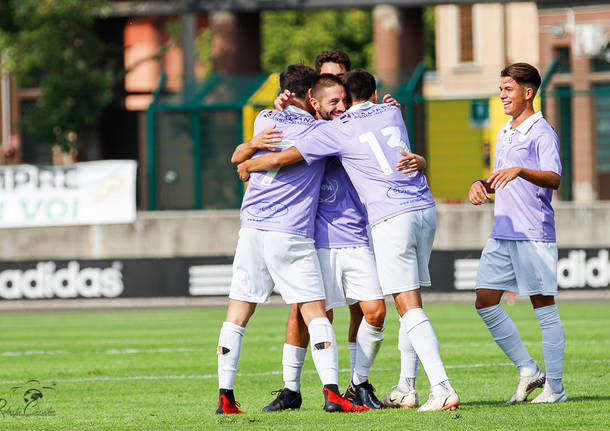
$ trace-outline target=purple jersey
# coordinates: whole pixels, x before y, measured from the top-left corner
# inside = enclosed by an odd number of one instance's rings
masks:
[[[555,242],[554,212],[551,203],[553,189],[540,187],[524,179],[517,177],[495,193],[494,224],[491,237],[496,239],[517,240],[530,240],[548,242]],[[542,171],[552,171],[561,176],[561,165],[559,153],[559,140],[557,134],[540,113],[535,113],[515,129],[511,129],[511,120],[500,130],[497,140],[494,171],[517,166],[523,168]]]
[[[368,238],[366,228],[367,221],[366,212],[350,180],[338,159],[334,158],[328,158],[321,188],[315,222],[315,248],[336,248],[368,246]]]
[[[324,160],[309,166],[303,161],[293,165],[268,171],[252,172],[242,203],[240,214],[242,226],[256,229],[289,233],[313,238],[316,209],[325,165]],[[303,138],[316,124],[317,120],[305,111],[291,106],[284,111],[264,110],[257,117],[254,124],[254,136],[266,128],[275,125],[282,131],[283,136],[282,149],[292,145],[291,140]],[[253,157],[257,157],[268,152],[267,150],[258,150]]]
[[[304,138],[295,142],[295,146],[308,163],[313,163],[322,158],[329,156],[337,156],[341,162],[366,208],[370,224],[374,225],[402,213],[434,206],[434,201],[425,176],[419,172],[404,174],[397,171],[395,166],[402,157],[399,150],[410,151],[406,128],[399,108],[388,104],[377,105],[370,102],[366,102],[352,107],[343,115],[332,121],[322,123]]]

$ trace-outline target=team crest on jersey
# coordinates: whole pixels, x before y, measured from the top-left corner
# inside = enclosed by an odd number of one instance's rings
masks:
[[[345,123],[349,121],[353,118],[351,114],[349,113],[344,113],[344,114],[339,117],[339,119],[343,122],[341,123]]]
[[[268,118],[270,118],[272,116],[273,112],[272,110],[268,110],[263,113],[263,117]]]

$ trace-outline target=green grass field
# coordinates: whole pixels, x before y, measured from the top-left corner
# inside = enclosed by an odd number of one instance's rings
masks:
[[[610,429],[610,358],[610,303],[566,303],[559,306],[566,333],[565,384],[570,402],[554,405],[522,405],[508,406],[504,403],[516,386],[517,373],[496,345],[472,307],[464,304],[429,304],[426,309],[440,341],[442,355],[450,377],[462,400],[460,409],[453,412],[420,413],[410,410],[387,410],[353,414],[329,414],[322,411],[321,386],[308,353],[302,383],[303,405],[300,411],[264,414],[260,410],[272,397],[270,391],[281,388],[281,351],[287,308],[260,307],[250,323],[245,337],[235,393],[246,415],[217,416],[216,342],[225,310],[219,309],[19,314],[0,315],[0,400],[0,430],[184,430],[207,429],[339,429],[362,430],[408,429],[419,430],[454,429],[595,430]],[[399,372],[399,358],[396,346],[398,321],[395,310],[389,310],[386,326],[386,338],[370,377],[380,398],[396,383]],[[504,307],[515,320],[532,355],[542,365],[539,327],[531,308],[524,304]],[[348,379],[347,312],[343,309],[336,312],[335,326],[340,344],[340,383],[344,389]],[[24,391],[35,385],[43,394],[37,406],[30,405],[27,415],[15,414],[25,408]],[[428,382],[421,365],[417,385],[421,400],[428,395]],[[26,383],[30,379],[37,379],[40,383]]]

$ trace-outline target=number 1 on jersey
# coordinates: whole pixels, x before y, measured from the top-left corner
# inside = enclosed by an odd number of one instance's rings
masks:
[[[372,132],[367,132],[359,136],[360,142],[368,144],[376,158],[381,169],[385,175],[391,175],[393,171],[376,137]],[[408,151],[406,143],[401,140],[400,130],[397,126],[392,126],[381,129],[381,134],[389,137],[385,144],[393,148],[399,147],[405,151]]]

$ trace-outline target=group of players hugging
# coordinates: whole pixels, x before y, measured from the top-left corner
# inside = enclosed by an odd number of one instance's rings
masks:
[[[348,55],[338,50],[325,51],[316,58],[315,70],[302,64],[288,66],[280,75],[281,93],[276,100],[276,109],[263,109],[255,119],[253,139],[236,147],[232,159],[242,180],[249,182],[241,206],[241,227],[234,262],[228,309],[218,340],[219,401],[216,414],[242,413],[233,392],[245,328],[257,305],[266,302],[274,287],[290,307],[282,359],[284,386],[262,411],[298,409],[301,405],[300,377],[309,343],[314,364],[323,386],[325,412],[356,412],[384,408],[416,408],[420,411],[454,410],[461,402],[446,373],[436,335],[422,306],[421,289],[431,286],[429,260],[436,228],[435,203],[424,173],[427,160],[411,151],[400,105],[388,94],[379,104],[375,78],[363,69],[352,70]],[[487,178],[473,181],[468,196],[473,205],[482,205],[495,193],[493,231],[483,250],[476,285],[476,309],[495,340],[519,371],[519,383],[507,403],[523,402],[536,388],[544,388],[531,403],[553,403],[567,400],[562,382],[565,336],[555,301],[557,256],[552,195],[559,186],[561,171],[558,136],[540,112],[534,113],[533,101],[542,80],[537,69],[526,63],[514,63],[500,72],[500,99],[510,119],[498,134],[493,173]],[[379,401],[369,380],[369,372],[384,339],[385,297],[391,295],[399,316],[400,375],[396,386]],[[505,290],[529,296],[541,328],[545,370],[540,369],[526,349],[515,324],[499,304]],[[337,342],[332,322],[334,308],[349,305],[350,380],[344,393],[340,392]],[[415,381],[420,360],[431,386],[427,401],[420,406]]]

